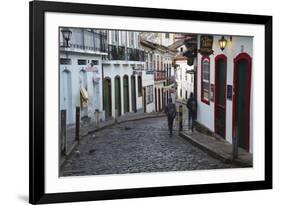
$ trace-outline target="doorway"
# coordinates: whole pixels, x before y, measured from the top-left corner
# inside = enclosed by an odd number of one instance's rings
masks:
[[[143,102],[142,101],[143,104],[143,112],[146,113],[146,88],[144,88],[146,87],[142,88],[142,94],[143,98],[142,96]]]
[[[225,139],[226,110],[226,83],[227,63],[227,59],[225,55],[218,55],[215,59],[215,133],[217,134],[224,139]]]
[[[63,99],[63,106],[66,111],[66,120],[67,124],[69,124],[73,123],[72,105],[72,90],[71,75],[70,71],[66,70],[65,69],[62,73],[63,89],[62,88],[63,95],[62,93]]]
[[[80,70],[79,72],[80,84],[80,88],[83,87],[86,91],[87,93],[88,91],[88,87],[87,89],[88,84],[87,83],[87,74],[85,70]],[[82,120],[88,118],[88,105],[83,106],[81,102],[80,108],[81,116],[81,118]],[[82,99],[82,97],[80,93],[80,102]]]
[[[106,119],[110,118],[112,116],[111,99],[111,82],[110,78],[105,78],[104,81],[104,101],[105,117]]]
[[[132,110],[133,112],[137,112],[136,105],[136,82],[135,77],[133,74],[131,77],[131,98]]]
[[[155,89],[155,95],[154,93],[155,99],[155,112],[158,112],[157,106],[158,102],[157,97],[157,89],[155,87],[154,91]]]
[[[115,78],[115,86],[114,84],[115,90],[115,109],[117,112],[117,116],[120,116],[121,114],[121,91],[120,82],[120,78],[121,77],[117,76]]]
[[[161,104],[160,92],[160,88],[158,88],[158,111],[161,111],[161,106],[160,108]]]
[[[128,77],[126,74],[123,78],[123,99],[124,103],[123,101],[124,107],[124,115],[127,112],[129,112],[129,86]]]
[[[233,138],[235,129],[238,137],[238,146],[248,151],[249,151],[249,135],[250,129],[249,131],[250,123],[250,102],[251,80],[251,57],[246,53],[240,53],[234,60],[234,66],[233,95]]]

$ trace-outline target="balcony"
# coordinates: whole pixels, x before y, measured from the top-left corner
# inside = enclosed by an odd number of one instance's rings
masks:
[[[166,71],[154,71],[154,80],[157,81],[161,81],[166,80]]]
[[[125,49],[126,51],[125,47],[121,46],[118,46],[118,47],[114,45],[108,45],[108,60],[126,60],[126,54]]]
[[[65,41],[61,41],[60,44],[60,50],[70,51],[77,52],[83,52],[96,53],[98,52],[103,53],[107,53],[108,51],[107,37],[105,34],[101,33],[93,32],[91,38],[92,36],[92,40],[83,44],[69,41],[71,42],[68,43],[68,48]]]
[[[61,50],[75,51],[79,52],[80,49],[80,51],[83,50],[85,52],[97,52],[106,53],[108,52],[107,48],[108,48],[106,44],[101,44],[97,46],[90,46],[78,44],[75,44],[69,43],[67,48],[65,42],[61,42],[60,45]]]
[[[127,60],[132,61],[146,61],[144,60],[145,58],[144,51],[138,50],[140,49],[127,48]]]
[[[108,46],[108,55],[107,60],[111,60],[132,61],[145,61],[144,58],[144,51],[137,49],[131,48],[127,48],[123,46],[109,45]]]

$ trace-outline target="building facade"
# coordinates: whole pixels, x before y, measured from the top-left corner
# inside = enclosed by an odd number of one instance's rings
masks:
[[[186,48],[182,40],[181,43],[176,46],[177,48],[177,54],[174,59],[174,62],[176,66],[176,71],[177,95],[177,99],[181,101],[186,102],[189,97],[191,92],[194,92],[194,75],[189,72],[194,70],[194,66],[196,66],[196,62],[195,61],[193,65],[188,65],[187,61],[187,57],[183,56],[184,52],[186,52]]]
[[[139,32],[134,32],[114,30],[108,30],[108,45],[109,43],[108,56],[102,61],[103,89],[104,94],[103,97],[103,110],[104,120],[113,117],[117,117],[129,113],[143,112],[143,105],[142,84],[143,72],[145,65],[145,55],[139,44]]]
[[[66,120],[67,124],[71,124],[75,123],[75,113],[76,107],[80,107],[81,115],[81,119],[84,120],[95,119],[96,112],[102,109],[101,98],[102,100],[102,88],[101,84],[102,72],[102,58],[107,55],[107,39],[105,31],[101,30],[83,29],[66,29],[72,33],[70,40],[66,42],[62,33],[63,27],[60,31],[60,55],[59,59],[60,93],[60,110],[66,110]]]
[[[65,110],[67,114],[67,125],[75,123],[75,113],[76,107],[80,107],[80,112],[81,120],[91,121],[96,122],[114,118],[131,113],[144,112],[152,112],[154,105],[150,98],[151,88],[154,83],[153,78],[153,74],[147,71],[146,56],[139,43],[139,32],[135,32],[112,30],[107,30],[62,28],[60,34],[60,110]],[[68,39],[62,34],[65,29],[71,34]]]
[[[252,118],[253,104],[252,74],[253,70],[252,64],[253,50],[253,41],[252,37],[226,36],[225,38],[227,42],[224,49],[220,48],[219,42],[222,38],[222,36],[211,36],[213,41],[212,44],[213,54],[207,55],[199,54],[204,36],[198,35],[198,52],[197,85],[197,99],[198,103],[197,120],[198,123],[225,140],[233,144],[236,135],[238,138],[238,146],[250,152],[253,152],[253,135],[252,128],[253,122]],[[208,42],[211,42],[209,38]]]
[[[175,75],[173,64],[173,59],[175,54],[174,51],[165,46],[146,40],[142,39],[144,40],[141,40],[141,45],[142,45],[148,54],[149,52],[151,57],[150,65],[153,71],[154,79],[154,107],[155,105],[154,111],[156,112],[162,112],[167,104],[169,96],[173,95],[175,93],[171,90],[173,90],[174,82],[174,73]]]

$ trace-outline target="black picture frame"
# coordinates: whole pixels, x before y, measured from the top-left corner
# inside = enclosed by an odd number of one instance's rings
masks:
[[[29,93],[30,91],[29,121],[30,125],[29,130],[30,135],[29,150],[29,203],[34,204],[83,201],[115,199],[162,196],[222,192],[268,189],[272,189],[272,16],[238,14],[207,12],[146,8],[129,7],[121,6],[111,6],[88,4],[69,3],[38,1],[34,1],[29,3],[30,20],[29,18],[30,66],[29,76],[30,78]],[[45,132],[45,90],[44,67],[45,63],[44,54],[44,42],[45,36],[44,21],[46,12],[53,12],[70,13],[125,16],[133,17],[192,20],[214,22],[241,23],[264,25],[265,29],[265,129],[265,180],[229,183],[190,185],[160,187],[127,189],[100,191],[92,191],[64,193],[45,193],[45,163],[44,158],[45,148],[44,144]]]

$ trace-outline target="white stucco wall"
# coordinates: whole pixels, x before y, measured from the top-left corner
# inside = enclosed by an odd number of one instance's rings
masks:
[[[76,106],[80,106],[80,81],[81,81],[79,72],[86,69],[87,65],[78,65],[77,62],[78,59],[83,59],[87,60],[88,65],[92,60],[98,60],[98,65],[94,66],[98,68],[97,72],[86,72],[86,77],[87,91],[89,95],[88,112],[88,116],[94,121],[94,115],[95,109],[101,110],[102,106],[101,102],[102,96],[101,97],[102,92],[101,79],[98,84],[93,84],[93,78],[101,78],[101,57],[100,55],[73,53],[68,52],[67,55],[63,52],[60,53],[60,58],[66,58],[64,57],[70,58],[72,62],[71,65],[60,65],[60,71],[59,69],[60,79],[60,109],[67,109],[67,114],[70,116],[70,120],[66,123],[71,124],[75,123],[75,110]],[[72,108],[70,111],[67,107],[63,98],[63,81],[62,77],[63,75],[63,71],[69,72],[71,79],[71,94]],[[89,59],[89,63],[88,62]]]
[[[246,52],[253,58],[253,37],[244,37],[232,36],[232,42],[229,36],[225,36],[228,42],[226,47],[222,52],[220,48],[218,42],[221,36],[214,36],[213,46],[214,54],[209,56],[210,58],[210,84],[214,84],[214,72],[215,62],[214,60],[216,56],[222,54],[226,55],[227,59],[227,74],[226,85],[233,85],[233,73],[234,63],[233,61],[236,56],[242,52]],[[198,111],[197,116],[197,121],[205,126],[212,131],[214,131],[214,114],[215,116],[214,109],[214,102],[210,101],[209,105],[201,101],[201,61],[202,57],[201,54],[198,54],[197,90]],[[232,100],[226,99],[226,140],[232,144]],[[253,138],[252,133],[252,111],[253,105],[252,99],[250,103],[250,143],[249,150],[251,153],[253,148],[252,145]],[[252,75],[251,84],[254,80],[253,78],[254,66],[252,63]],[[251,99],[253,98],[253,88],[251,85]],[[200,35],[198,38],[198,47],[200,44]]]
[[[176,64],[180,65],[179,66],[177,70],[177,79],[176,79],[178,87],[177,89],[177,93],[178,99],[186,99],[186,90],[187,92],[187,100],[191,92],[193,92],[193,75],[191,74],[186,73],[187,70],[192,70],[194,69],[194,65],[192,66],[187,65],[187,61],[185,60],[176,60]],[[182,98],[180,95],[180,91],[182,88]],[[181,75],[181,79],[180,77]]]
[[[104,64],[103,67],[104,74],[104,78],[109,77],[111,80],[111,89],[112,115],[114,118],[115,114],[115,89],[114,80],[116,76],[120,76],[121,104],[121,115],[125,114],[124,113],[123,84],[123,78],[126,74],[128,76],[129,88],[129,111],[133,113],[132,106],[131,85],[131,77],[133,74],[133,67],[135,67],[136,63],[136,62],[126,63],[128,62],[122,61],[108,61],[109,63]],[[136,88],[136,107],[139,112],[142,108],[142,97],[138,97],[138,82],[137,75],[133,75],[135,76]],[[144,63],[142,62],[137,62],[137,64],[142,65],[143,67]]]
[[[148,113],[153,112],[155,111],[155,107],[154,92],[155,87],[154,84],[154,76],[153,72],[152,74],[146,74],[146,71],[142,71],[142,87],[145,88],[143,87],[147,88],[147,86],[153,86],[153,102],[148,104],[146,104],[146,112]]]

